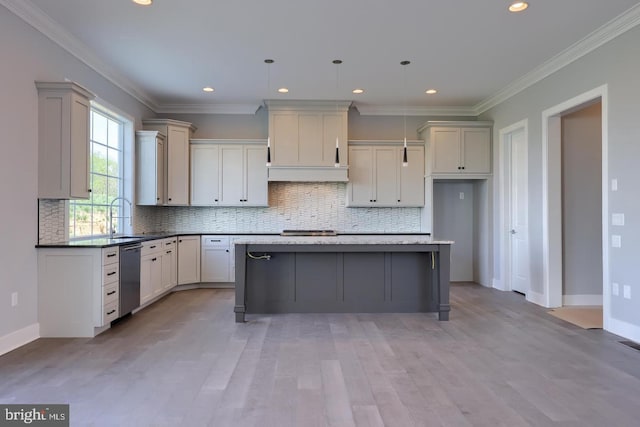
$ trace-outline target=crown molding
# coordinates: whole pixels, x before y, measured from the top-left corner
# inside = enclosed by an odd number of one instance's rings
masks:
[[[38,31],[109,81],[127,93],[152,110],[156,112],[157,104],[153,99],[124,76],[98,57],[83,43],[46,14],[39,8],[29,1],[21,0],[0,0],[0,4]]]
[[[476,116],[496,106],[545,78],[629,30],[640,24],[640,3],[607,23],[584,38],[580,40],[542,64],[489,97],[472,107]]]
[[[161,104],[154,109],[155,113],[174,114],[219,114],[242,115],[251,115],[256,114],[259,108],[263,105],[259,103],[254,104]]]
[[[396,106],[385,106],[363,105],[354,102],[354,105],[362,116],[441,116],[475,116],[477,115],[471,107],[448,107],[444,106],[438,107],[418,107],[414,106],[410,107]]]

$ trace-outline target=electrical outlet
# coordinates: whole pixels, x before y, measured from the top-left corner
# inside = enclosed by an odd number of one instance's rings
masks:
[[[465,193],[464,192],[460,192],[459,195],[460,200],[464,200],[465,196]]]
[[[612,179],[611,182],[611,191],[617,191],[618,189],[618,183],[617,179]]]
[[[18,304],[18,292],[13,292],[11,295],[11,305],[12,307],[16,307]]]
[[[619,235],[612,235],[611,237],[612,247],[616,248],[620,248],[621,246],[621,236]]]
[[[618,296],[619,294],[619,284],[614,282],[612,284],[612,295],[614,296]]]
[[[628,285],[624,285],[623,288],[623,295],[625,299],[631,299],[631,293],[630,286]]]
[[[612,225],[617,226],[624,226],[625,221],[625,217],[623,213],[613,213],[612,216]]]

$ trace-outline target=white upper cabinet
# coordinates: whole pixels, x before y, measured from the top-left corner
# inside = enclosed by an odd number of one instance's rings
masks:
[[[408,147],[408,163],[406,167],[402,166],[403,146],[395,145],[364,145],[371,142],[352,143],[349,147],[349,182],[347,190],[348,197],[347,206],[352,207],[424,207],[424,147],[412,145]]]
[[[192,133],[196,128],[190,123],[167,119],[144,119],[143,124],[145,129],[158,131],[166,135],[165,160],[165,184],[166,205],[189,205],[189,141]]]
[[[474,175],[480,177],[491,174],[491,155],[492,151],[491,136],[491,122],[431,122],[426,123],[418,130],[426,141],[427,153],[427,174],[448,176],[457,175],[461,178],[468,178]]]
[[[269,181],[347,181],[347,140],[348,134],[347,115],[350,102],[314,101],[267,101],[269,112],[269,131],[272,165],[269,169]],[[336,146],[336,137],[339,145],[339,166],[335,168]]]
[[[157,131],[136,131],[136,203],[139,205],[161,205],[165,204],[165,177],[164,173],[165,165],[165,148],[166,140],[165,135]]]
[[[268,206],[268,186],[266,162],[267,158],[266,141],[262,140],[215,140],[193,139],[191,143],[191,204],[205,206]]]
[[[38,197],[54,199],[88,199],[90,195],[89,171],[90,111],[90,101],[96,96],[73,82],[36,82],[38,93],[38,128],[39,132],[38,157]]]

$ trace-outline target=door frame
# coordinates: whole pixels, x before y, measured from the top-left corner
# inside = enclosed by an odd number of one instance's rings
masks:
[[[542,224],[543,234],[542,238],[543,262],[543,291],[539,304],[549,308],[562,306],[563,261],[562,256],[562,214],[561,165],[561,119],[564,114],[571,113],[599,100],[602,107],[602,166],[602,225],[603,319],[604,329],[608,329],[610,319],[609,246],[609,233],[608,220],[609,216],[608,195],[608,85],[606,84],[595,88],[545,110],[542,113]]]
[[[511,150],[511,143],[510,134],[519,130],[523,130],[525,141],[525,163],[528,167],[528,119],[524,119],[499,130],[499,144],[498,148],[499,164],[499,175],[501,178],[499,190],[499,205],[501,208],[499,212],[499,227],[501,239],[500,250],[500,272],[501,280],[494,284],[495,288],[505,291],[512,291],[511,274],[512,270],[511,263],[512,256],[511,239],[509,231],[511,220],[511,198],[510,194],[511,186],[511,160],[510,156]],[[525,297],[529,300],[530,288],[530,283],[528,283],[528,290]],[[527,191],[527,206],[529,206],[529,196]],[[527,171],[527,189],[528,191],[528,170]]]

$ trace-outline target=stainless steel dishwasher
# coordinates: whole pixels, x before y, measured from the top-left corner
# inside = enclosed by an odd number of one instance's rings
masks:
[[[120,247],[120,306],[120,317],[127,315],[140,306],[140,269],[141,251],[142,245],[138,243]]]

